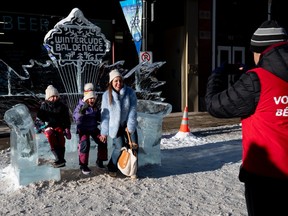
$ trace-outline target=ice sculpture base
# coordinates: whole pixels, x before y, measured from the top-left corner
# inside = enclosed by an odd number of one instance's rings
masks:
[[[24,186],[34,182],[36,182],[44,180],[53,180],[57,181],[61,180],[61,176],[60,169],[57,169],[51,166],[52,165],[48,165],[44,164],[46,165],[42,165],[36,166],[23,168],[19,169],[20,168],[14,168],[14,172],[18,180],[18,184]]]

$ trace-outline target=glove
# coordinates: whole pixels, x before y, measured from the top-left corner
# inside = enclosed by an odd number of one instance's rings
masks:
[[[66,138],[66,139],[70,140],[71,138],[71,133],[69,128],[66,128],[64,131],[64,135]]]
[[[36,133],[40,133],[43,132],[46,128],[48,124],[47,122],[43,122],[39,119],[37,118],[34,123],[35,125],[35,131]]]
[[[225,63],[220,66],[221,67],[216,68],[213,72],[215,74],[224,75],[228,76],[227,75],[237,74],[241,74],[247,71],[247,66],[243,64],[231,64]]]
[[[86,111],[89,106],[89,104],[88,103],[84,103],[84,105],[80,108],[79,113],[81,114],[85,114]]]

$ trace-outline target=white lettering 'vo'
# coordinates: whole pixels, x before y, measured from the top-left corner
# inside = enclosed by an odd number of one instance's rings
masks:
[[[278,97],[274,97],[274,102],[278,105],[281,101],[281,104],[288,104],[288,96],[280,96]]]

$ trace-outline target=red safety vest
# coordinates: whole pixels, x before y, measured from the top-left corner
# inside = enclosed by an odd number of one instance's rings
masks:
[[[283,80],[269,72],[261,68],[253,69],[259,77],[261,88],[260,96],[258,104],[254,114],[246,118],[241,119],[242,123],[243,153],[242,157],[243,167],[249,172],[264,176],[280,178],[288,178],[288,82]]]

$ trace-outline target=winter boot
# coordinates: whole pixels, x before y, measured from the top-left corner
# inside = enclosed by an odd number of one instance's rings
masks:
[[[103,164],[103,161],[98,159],[97,158],[96,165],[100,168],[105,168]]]
[[[118,169],[114,164],[113,165],[112,159],[110,159],[108,165],[107,165],[110,177],[111,176],[112,177],[116,177]]]
[[[81,172],[85,175],[89,175],[91,173],[91,169],[86,165],[81,165],[80,168]]]
[[[59,158],[57,152],[55,150],[51,150],[52,154],[54,155],[55,159],[53,163],[53,164],[59,161]]]
[[[55,168],[57,168],[64,167],[66,164],[65,165],[66,161],[64,158],[65,152],[65,147],[59,147],[61,148],[56,148],[53,153],[55,157],[56,160],[54,161],[53,166]]]
[[[61,148],[60,149],[60,160],[65,163],[66,163],[65,157],[65,153],[66,149],[67,148],[63,147]]]

